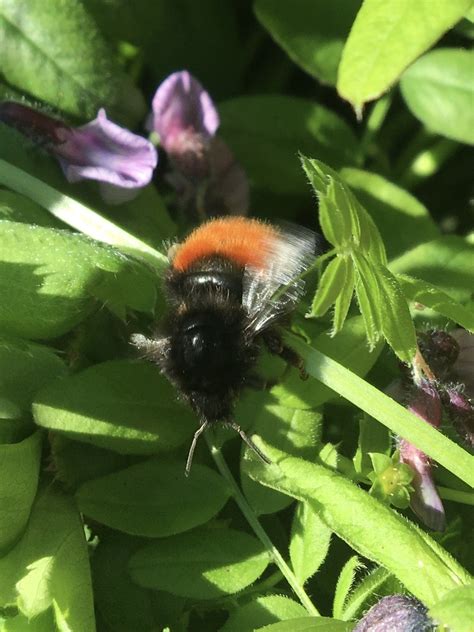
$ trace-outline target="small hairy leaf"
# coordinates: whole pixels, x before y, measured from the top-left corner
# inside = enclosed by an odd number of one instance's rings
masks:
[[[303,584],[315,573],[324,561],[328,553],[331,536],[331,531],[311,505],[303,502],[297,504],[292,525],[290,544],[289,546],[290,558],[293,570],[299,582]]]
[[[363,610],[367,610],[364,606],[369,600],[374,601],[379,599],[381,588],[391,576],[390,572],[384,568],[378,567],[373,570],[362,578],[346,597],[341,615],[341,619],[349,621],[354,619],[359,615],[361,615]]]
[[[372,348],[379,339],[382,329],[382,325],[380,311],[381,307],[380,292],[377,278],[374,272],[373,267],[367,259],[360,253],[353,253],[353,258],[355,263],[356,277],[355,287],[358,304],[365,324],[367,339]]]
[[[360,568],[361,564],[358,556],[351,556],[343,567],[339,575],[334,596],[333,605],[333,616],[336,618],[344,619],[344,607],[354,582],[357,570]]]
[[[313,300],[310,316],[315,317],[323,316],[326,312],[336,301],[338,296],[343,289],[348,275],[348,269],[351,265],[351,261],[346,257],[337,257],[332,259],[325,269],[319,283],[317,292]]]
[[[262,548],[261,544],[253,536],[231,529],[201,528],[190,532],[155,541],[138,550],[132,557],[129,566],[132,578],[139,585],[168,592],[185,597],[197,599],[212,599],[237,592],[254,582],[265,569],[269,561],[268,555]]]
[[[76,494],[78,506],[82,513],[97,521],[110,527],[129,534],[150,537],[163,537],[189,530],[206,522],[218,513],[229,498],[230,491],[222,478],[208,467],[195,464],[190,477],[186,478],[184,474],[184,465],[183,461],[165,462],[153,459],[87,482],[80,487]]]
[[[349,264],[346,268],[346,277],[341,291],[335,302],[332,335],[334,336],[342,331],[348,314],[355,288],[355,279],[354,266]]]
[[[413,358],[415,354],[417,346],[415,329],[410,314],[407,302],[395,277],[386,267],[376,264],[374,267],[379,285],[380,293],[381,322],[383,334],[387,341],[400,359],[405,362],[410,362]]]

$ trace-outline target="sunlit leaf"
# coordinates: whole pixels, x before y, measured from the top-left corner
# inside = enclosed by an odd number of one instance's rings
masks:
[[[464,15],[471,5],[471,0],[451,0],[448,4],[443,0],[399,0],[395,3],[388,3],[383,0],[365,0],[357,16],[343,51],[338,77],[337,88],[342,97],[350,101],[356,110],[360,112],[364,103],[380,96],[395,82],[406,67],[431,46]]]

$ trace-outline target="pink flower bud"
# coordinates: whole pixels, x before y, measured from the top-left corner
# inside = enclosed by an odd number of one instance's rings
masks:
[[[404,439],[400,439],[399,443],[400,461],[411,467],[414,472],[414,477],[411,483],[414,489],[410,499],[411,508],[420,519],[431,529],[441,531],[445,529],[445,514],[443,505],[438,493],[433,479],[432,466],[430,459],[426,454]],[[437,428],[440,426],[442,417],[442,408],[439,394],[434,385],[426,380],[421,380],[420,384],[413,393],[407,407],[410,411],[424,421]]]

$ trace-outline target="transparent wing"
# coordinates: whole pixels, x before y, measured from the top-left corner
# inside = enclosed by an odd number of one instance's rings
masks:
[[[280,230],[277,236],[268,241],[266,257],[267,264],[264,269],[246,268],[243,281],[243,296],[242,303],[248,314],[247,331],[252,337],[270,326],[282,316],[292,311],[304,292],[304,281],[299,277],[314,261],[316,254],[317,235],[308,229],[292,225],[284,225]]]

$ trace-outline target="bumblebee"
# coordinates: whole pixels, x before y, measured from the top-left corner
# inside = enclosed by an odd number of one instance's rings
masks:
[[[190,471],[194,450],[199,437],[211,424],[222,423],[235,429],[243,439],[266,463],[270,462],[233,419],[233,410],[236,399],[243,388],[255,382],[254,370],[262,345],[304,372],[302,361],[293,350],[283,344],[280,329],[302,295],[305,286],[301,276],[314,261],[317,237],[311,231],[297,227],[281,228],[257,220],[240,217],[227,217],[208,221],[193,231],[183,242],[172,247],[169,252],[170,264],[165,277],[165,292],[169,310],[151,338],[136,333],[131,340],[146,358],[157,364],[199,417],[200,423],[192,441],[186,465],[186,476]]]

